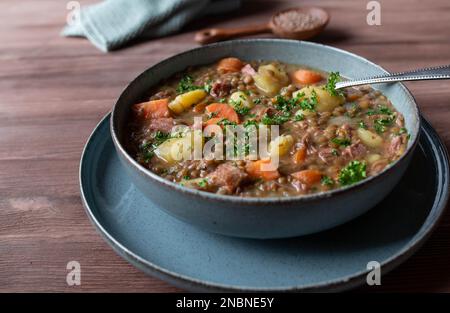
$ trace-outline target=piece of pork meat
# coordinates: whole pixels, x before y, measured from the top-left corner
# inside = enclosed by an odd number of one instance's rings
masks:
[[[207,176],[209,179],[208,184],[216,186],[225,190],[229,194],[233,193],[236,189],[248,176],[246,172],[230,163],[223,163],[218,166],[215,170]]]
[[[367,153],[367,149],[366,148],[363,144],[358,142],[359,143],[355,143],[347,147],[343,150],[342,155],[352,159],[358,158],[363,156]]]
[[[149,121],[148,128],[152,131],[160,131],[166,133],[170,133],[172,129],[175,125],[174,120],[173,118],[155,118],[157,119],[152,119]]]

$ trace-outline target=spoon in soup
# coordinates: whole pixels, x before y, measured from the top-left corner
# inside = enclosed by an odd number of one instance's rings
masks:
[[[335,88],[338,89],[355,86],[369,84],[385,83],[405,81],[428,80],[450,79],[450,65],[445,65],[443,66],[431,67],[402,72],[395,73],[360,79],[337,82]]]
[[[311,38],[319,34],[325,27],[329,20],[329,15],[324,9],[317,7],[303,7],[301,8],[293,8],[277,12],[270,20],[267,24],[258,25],[236,28],[216,28],[206,29],[198,32],[195,37],[195,41],[201,44],[206,44],[238,37],[266,33],[272,33],[279,37],[293,39],[303,40]]]

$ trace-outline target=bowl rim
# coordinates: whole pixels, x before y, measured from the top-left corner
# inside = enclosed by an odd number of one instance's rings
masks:
[[[328,198],[362,188],[367,184],[377,181],[388,175],[391,170],[408,157],[414,150],[418,142],[421,125],[420,110],[414,97],[408,89],[403,83],[398,83],[412,105],[414,113],[414,120],[416,124],[415,132],[410,134],[411,143],[401,157],[387,166],[379,173],[373,176],[368,177],[352,185],[337,188],[332,190],[304,195],[269,197],[245,197],[233,195],[223,195],[195,189],[183,186],[165,179],[139,164],[125,149],[118,138],[117,127],[115,120],[116,112],[118,105],[130,87],[150,72],[156,67],[171,62],[175,59],[187,54],[201,50],[230,45],[244,43],[264,43],[297,44],[316,47],[329,50],[348,55],[375,67],[388,75],[390,73],[382,67],[356,54],[337,48],[323,44],[296,40],[263,38],[265,39],[246,39],[232,40],[210,44],[190,49],[167,58],[149,67],[132,80],[122,91],[111,111],[110,122],[110,132],[115,147],[119,154],[136,170],[141,174],[162,185],[187,195],[194,196],[214,201],[248,204],[306,202],[316,201]]]

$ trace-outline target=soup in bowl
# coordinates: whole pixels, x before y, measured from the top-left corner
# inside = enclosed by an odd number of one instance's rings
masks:
[[[227,57],[209,65],[191,68],[183,73],[178,73],[149,91],[148,99],[134,105],[128,128],[129,133],[127,151],[142,165],[165,179],[187,187],[219,194],[249,197],[285,197],[323,192],[354,184],[368,177],[375,175],[402,156],[405,151],[409,137],[402,114],[396,111],[389,99],[379,91],[367,86],[335,90],[335,83],[341,79],[338,72],[327,73],[300,65],[287,64],[277,61],[244,61],[234,57]],[[200,153],[194,155],[195,144]]]
[[[216,44],[195,49],[170,58],[145,71],[126,88],[113,109],[111,127],[112,137],[120,158],[136,184],[149,199],[149,204],[157,206],[176,217],[209,231],[235,236],[257,238],[276,238],[298,236],[323,230],[343,223],[367,211],[387,195],[400,179],[408,164],[417,141],[420,122],[417,106],[409,91],[401,84],[386,85],[376,89],[369,86],[336,90],[335,83],[341,79],[384,74],[384,69],[362,58],[344,51],[317,44],[285,40],[240,40]]]

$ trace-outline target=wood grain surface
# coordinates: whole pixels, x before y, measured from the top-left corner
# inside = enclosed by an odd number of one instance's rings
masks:
[[[326,1],[245,1],[243,8],[237,13],[195,20],[179,34],[161,39],[137,43],[126,49],[108,54],[100,52],[84,39],[63,38],[59,36],[67,14],[66,1],[50,0],[1,0],[0,5],[0,291],[61,291],[170,292],[179,290],[157,279],[147,276],[116,255],[97,233],[87,218],[81,204],[78,181],[79,160],[83,146],[95,125],[111,108],[115,100],[129,81],[146,68],[170,56],[196,46],[193,40],[195,31],[205,27],[217,26],[242,26],[267,20],[275,10],[300,5],[319,5],[331,12],[331,21],[325,32],[313,41],[332,45],[361,55],[392,71],[397,71],[432,65],[450,64],[450,2],[446,0],[425,1],[415,0],[381,0],[381,26],[369,26],[366,22],[366,1],[356,0]],[[360,291],[399,291],[450,292],[450,210],[440,226],[421,250],[405,263],[383,278],[381,287],[363,287]],[[408,83],[423,113],[450,147],[450,81]],[[66,264],[73,259],[79,261],[82,267],[82,286],[68,286],[66,282]],[[85,4],[93,1],[80,1]]]

